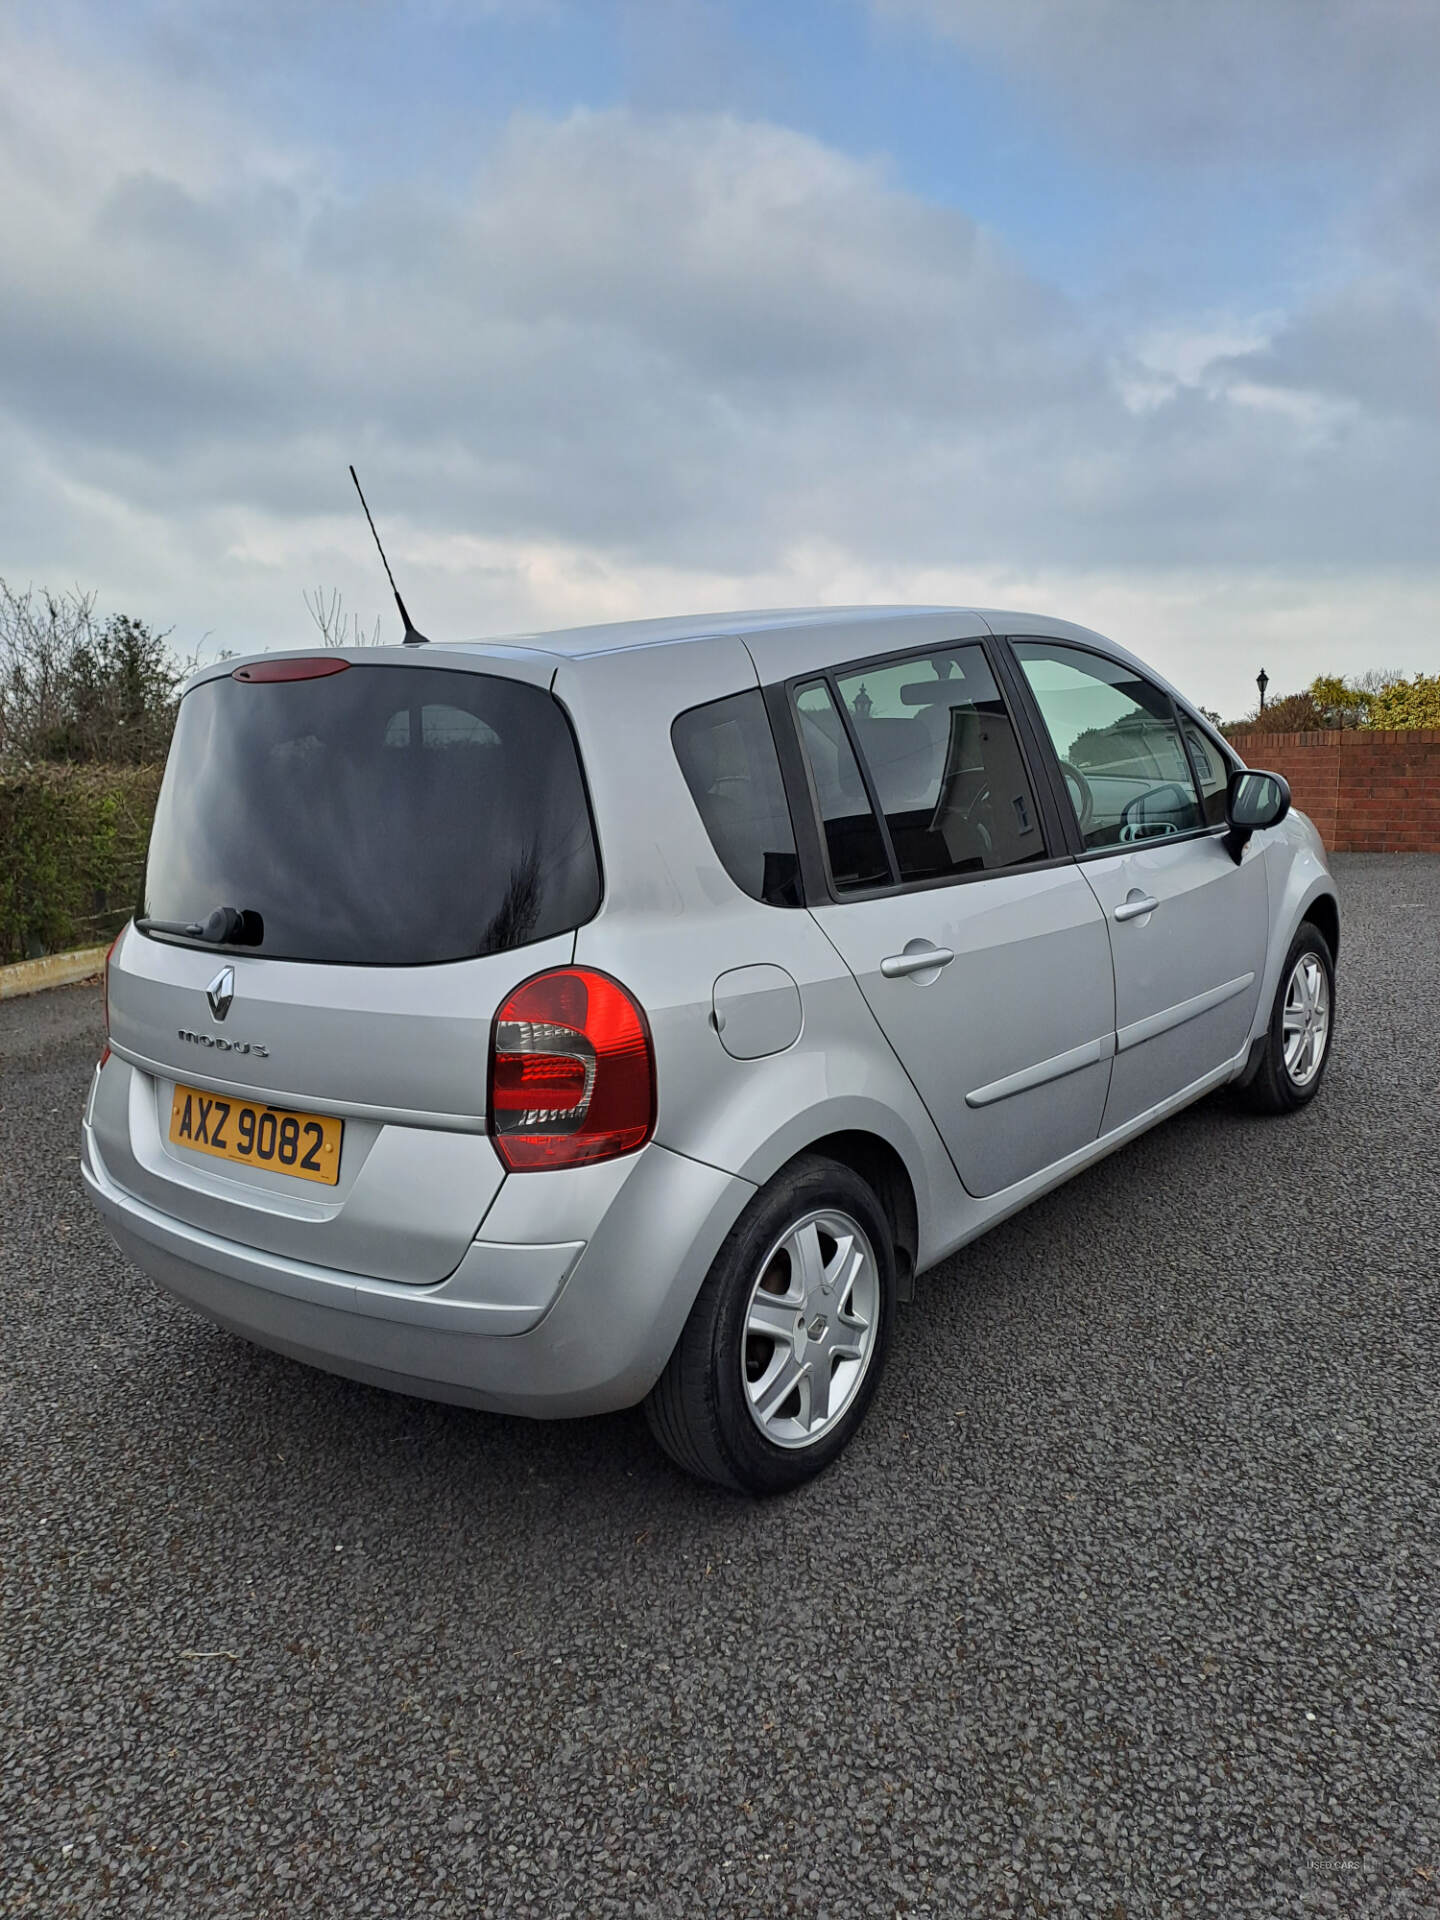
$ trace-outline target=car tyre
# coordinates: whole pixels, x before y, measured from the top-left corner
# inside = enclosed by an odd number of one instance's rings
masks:
[[[712,1264],[666,1369],[645,1403],[650,1430],[671,1460],[696,1478],[755,1495],[774,1495],[800,1486],[828,1467],[857,1431],[879,1382],[894,1321],[897,1263],[890,1224],[873,1191],[851,1168],[807,1154],[784,1169],[749,1202]]]
[[[1318,927],[1305,921],[1297,932],[1284,961],[1258,1066],[1239,1091],[1242,1103],[1252,1111],[1272,1115],[1291,1113],[1308,1104],[1319,1091],[1332,1049],[1335,1023],[1335,967],[1328,943]]]

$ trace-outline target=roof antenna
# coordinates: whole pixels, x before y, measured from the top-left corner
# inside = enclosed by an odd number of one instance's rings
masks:
[[[378,550],[401,617],[404,629],[403,645],[428,644],[427,638],[413,626],[402,598],[397,588],[357,476],[355,468],[351,463],[349,470],[367,520]]]

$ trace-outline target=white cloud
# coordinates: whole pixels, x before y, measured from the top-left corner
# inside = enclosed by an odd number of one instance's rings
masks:
[[[1147,373],[1166,384],[1172,393],[1181,385],[1197,385],[1215,361],[1266,348],[1283,321],[1283,315],[1272,314],[1258,317],[1213,316],[1201,322],[1147,330],[1130,343],[1134,358]]]
[[[701,605],[886,598],[1031,602],[1115,627],[1215,705],[1243,705],[1260,638],[1276,681],[1365,663],[1366,623],[1337,619],[1367,604],[1410,624],[1432,572],[1440,429],[1404,396],[1422,368],[1426,292],[1406,280],[1341,289],[1293,314],[1198,316],[1137,341],[1104,337],[962,212],[923,203],[874,165],[772,124],[613,112],[514,120],[449,198],[410,187],[343,192],[324,152],[279,144],[230,115],[202,80],[153,92],[131,69],[83,69],[0,32],[0,331],[0,574],[101,587],[106,599],[230,646],[305,639],[301,586],[336,585],[362,614],[386,601],[344,464],[359,465],[415,618],[436,634],[508,629]],[[1322,634],[1349,650],[1310,662]],[[1395,200],[1395,231],[1414,217],[1411,201]],[[1407,656],[1387,633],[1384,660]]]

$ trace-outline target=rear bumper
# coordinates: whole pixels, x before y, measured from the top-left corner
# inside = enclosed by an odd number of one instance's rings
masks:
[[[538,1417],[569,1417],[610,1411],[641,1400],[658,1378],[717,1250],[754,1189],[749,1182],[651,1143],[596,1189],[599,1210],[581,1238],[550,1241],[475,1241],[454,1273],[437,1285],[422,1287],[369,1279],[264,1253],[180,1222],[126,1192],[109,1176],[88,1123],[82,1134],[82,1176],[119,1247],[137,1266],[198,1313],[268,1348],[336,1373],[418,1396]],[[531,1216],[562,1218],[573,1235],[578,1208],[548,1205],[567,1172],[519,1176]]]

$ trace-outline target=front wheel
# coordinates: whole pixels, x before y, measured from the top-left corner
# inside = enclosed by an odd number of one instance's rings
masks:
[[[790,1164],[750,1202],[715,1259],[665,1371],[645,1404],[650,1428],[674,1462],[697,1477],[752,1494],[774,1494],[801,1485],[831,1463],[858,1428],[879,1380],[895,1311],[895,1258],[892,1234],[883,1210],[868,1185],[844,1165],[809,1156]]]
[[[1241,1091],[1241,1099],[1253,1110],[1274,1115],[1291,1112],[1308,1103],[1318,1092],[1329,1057],[1334,1030],[1335,980],[1333,959],[1325,936],[1307,921],[1298,930],[1284,962],[1258,1069]]]

